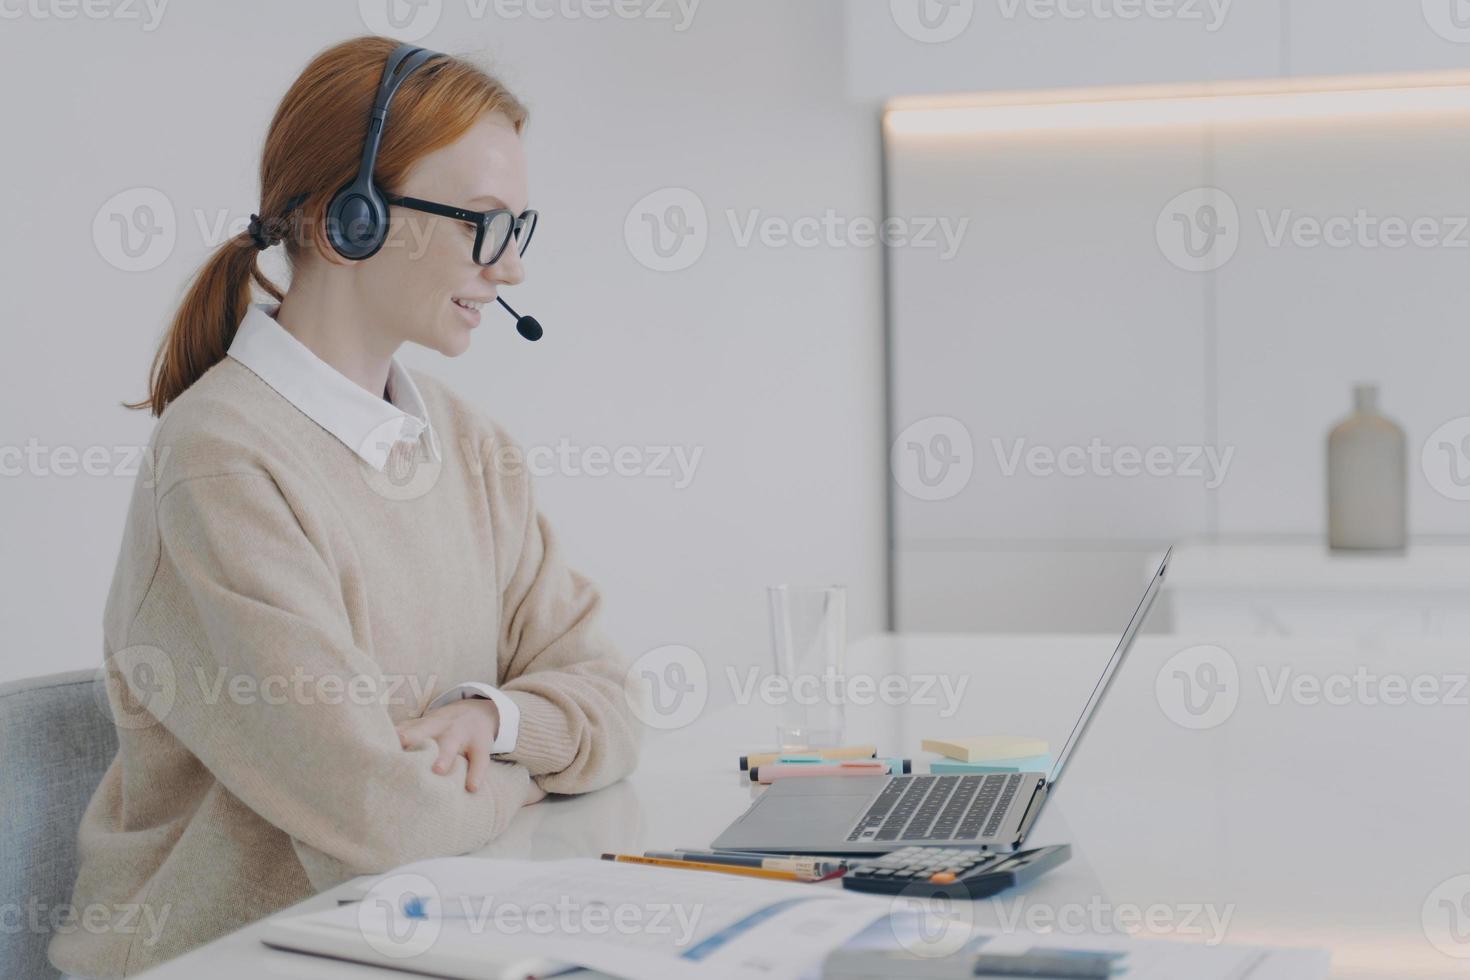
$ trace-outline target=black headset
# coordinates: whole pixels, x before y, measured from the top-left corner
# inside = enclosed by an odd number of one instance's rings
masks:
[[[388,58],[371,113],[359,169],[355,177],[335,194],[326,211],[326,236],[333,248],[345,258],[359,260],[371,257],[382,247],[389,230],[389,210],[385,197],[374,181],[374,171],[391,100],[398,89],[410,74],[431,59],[445,57],[439,53],[404,43],[398,46]]]
[[[334,249],[343,257],[354,260],[368,259],[380,250],[388,235],[390,219],[386,198],[374,181],[375,165],[393,96],[410,74],[432,59],[447,57],[441,53],[404,43],[397,46],[388,58],[372,109],[358,172],[350,182],[338,190],[328,205],[325,217],[326,237]],[[539,340],[544,330],[534,317],[520,315],[502,298],[496,297],[501,306],[516,319],[517,330],[526,340]]]

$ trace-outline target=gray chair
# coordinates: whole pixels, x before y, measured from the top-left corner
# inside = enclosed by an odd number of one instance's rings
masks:
[[[45,958],[50,934],[45,915],[39,916],[40,929],[31,924],[32,901],[43,911],[69,901],[76,874],[78,827],[87,804],[118,749],[102,671],[75,671],[0,684],[0,904],[18,903],[19,912],[7,914],[0,930],[0,977],[18,980],[53,980],[60,975]]]

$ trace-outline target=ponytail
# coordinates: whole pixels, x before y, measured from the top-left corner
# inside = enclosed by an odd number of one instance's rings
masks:
[[[250,284],[252,279],[279,302],[284,294],[257,266],[258,248],[248,232],[239,233],[219,248],[197,274],[155,356],[150,373],[149,398],[124,405],[131,409],[149,409],[154,416],[160,416],[168,405],[225,356],[252,299]]]

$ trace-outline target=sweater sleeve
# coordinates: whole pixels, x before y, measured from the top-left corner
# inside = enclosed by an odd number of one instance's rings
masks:
[[[173,674],[173,694],[158,719],[227,790],[266,820],[290,835],[313,884],[320,887],[353,875],[382,872],[412,860],[478,850],[503,830],[533,789],[525,766],[492,760],[486,781],[475,794],[465,790],[463,759],[445,776],[430,771],[437,749],[430,743],[404,750],[383,697],[352,696],[353,690],[384,692],[391,681],[356,642],[336,575],[273,479],[263,470],[188,478],[171,485],[156,503],[161,552],[154,590],[187,607],[168,617],[169,635],[129,641],[156,644]],[[261,696],[235,697],[228,685],[242,678]],[[297,677],[305,678],[308,697],[295,696]]]
[[[603,599],[590,580],[567,566],[559,539],[545,517],[536,508],[528,476],[523,470],[513,491],[525,520],[502,593],[502,627],[499,656],[504,672],[499,687],[521,708],[517,744],[504,758],[524,764],[542,788],[554,793],[580,793],[607,786],[631,772],[637,760],[642,730],[624,694],[625,664],[598,624]]]

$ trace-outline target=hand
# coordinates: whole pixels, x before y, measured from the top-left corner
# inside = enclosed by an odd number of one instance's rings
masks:
[[[430,738],[438,743],[438,756],[432,767],[437,774],[449,774],[457,756],[464,756],[468,763],[465,786],[467,791],[476,792],[485,781],[490,764],[490,750],[498,734],[499,722],[498,710],[492,700],[480,698],[467,698],[442,705],[419,718],[401,722],[396,726],[402,747],[407,749]]]

